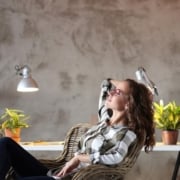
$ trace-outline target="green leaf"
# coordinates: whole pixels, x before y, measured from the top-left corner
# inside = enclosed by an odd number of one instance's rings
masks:
[[[28,123],[26,122],[30,117],[25,114],[24,113],[22,110],[14,109],[10,109],[6,108],[4,112],[1,116],[0,118],[1,122],[0,128],[3,129],[7,128],[11,129],[18,128],[25,128],[29,127]]]
[[[153,103],[154,111],[154,120],[157,128],[163,129],[166,130],[175,130],[180,129],[180,106],[179,106],[174,102],[176,101],[172,101],[165,105],[160,104],[155,102]]]

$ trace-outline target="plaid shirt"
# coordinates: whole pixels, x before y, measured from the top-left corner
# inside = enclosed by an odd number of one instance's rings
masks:
[[[101,164],[110,165],[114,165],[119,163],[123,160],[126,155],[128,151],[129,146],[134,142],[136,141],[136,134],[128,129],[128,127],[120,125],[117,125],[109,126],[107,122],[110,119],[112,112],[106,108],[105,103],[108,91],[112,88],[113,88],[112,84],[110,84],[109,80],[104,80],[101,86],[101,90],[99,102],[99,109],[98,113],[99,117],[99,121],[98,125],[94,126],[90,129],[87,132],[81,139],[79,143],[78,152],[78,154],[85,153],[90,155],[91,163],[94,164],[100,163]]]

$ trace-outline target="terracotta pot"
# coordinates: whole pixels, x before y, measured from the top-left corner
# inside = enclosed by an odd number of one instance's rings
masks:
[[[177,144],[179,131],[177,130],[163,130],[162,133],[162,140],[164,144],[169,145],[176,145]]]
[[[14,141],[19,142],[20,142],[21,138],[20,137],[21,129],[19,128],[14,129],[13,131],[10,129],[6,129],[4,130],[6,138],[7,137],[9,137],[13,139]]]

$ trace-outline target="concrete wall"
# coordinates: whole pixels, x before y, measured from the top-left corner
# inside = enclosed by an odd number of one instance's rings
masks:
[[[22,109],[32,117],[29,121],[31,127],[23,130],[23,135],[22,140],[26,141],[33,140],[56,140],[63,139],[68,129],[77,123],[82,122],[94,121],[96,117],[100,83],[104,78],[109,77],[118,79],[131,78],[135,79],[135,72],[139,66],[143,66],[146,70],[151,78],[157,85],[159,89],[160,96],[166,103],[170,100],[175,100],[180,104],[180,81],[179,77],[180,73],[180,25],[179,21],[180,7],[180,2],[177,0],[110,0],[28,0],[0,0],[0,74],[1,78],[0,85],[0,105],[1,109],[8,107],[18,108]],[[135,180],[170,179],[173,169],[177,153],[160,153],[154,152],[146,155],[143,151],[136,165],[127,178]],[[14,68],[16,64],[26,64],[30,66],[32,70],[33,76],[39,84],[40,88],[40,92],[26,94],[16,92],[16,86],[20,77],[17,76]],[[157,129],[157,140],[161,139]]]

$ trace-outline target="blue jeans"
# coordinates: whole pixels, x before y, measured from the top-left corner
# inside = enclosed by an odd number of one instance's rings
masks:
[[[25,180],[42,180],[40,179],[47,180],[53,180],[53,178],[46,176],[46,174],[48,170],[48,168],[46,167],[41,163],[34,157],[29,153],[21,147],[21,146],[11,139],[7,137],[4,137],[0,138],[0,180],[4,180],[6,175],[10,168],[12,166],[18,176],[17,180],[18,179]]]

